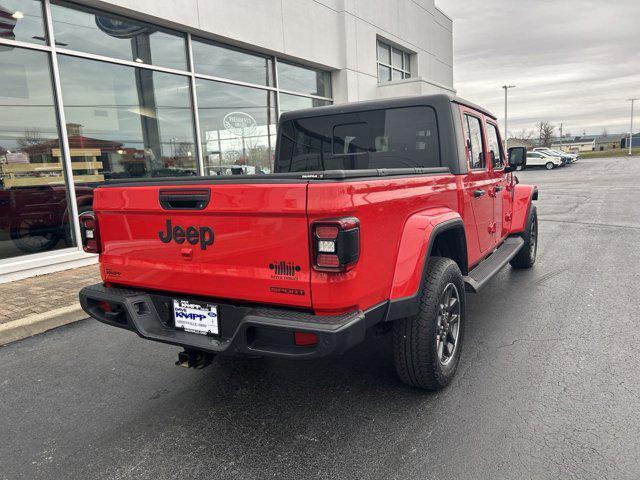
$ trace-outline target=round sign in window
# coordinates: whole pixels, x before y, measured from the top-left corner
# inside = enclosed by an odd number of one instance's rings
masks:
[[[145,25],[127,22],[121,19],[106,16],[96,15],[95,20],[96,25],[104,32],[109,35],[117,38],[128,39],[140,35],[153,33],[152,29]]]
[[[243,112],[231,112],[225,116],[223,122],[225,129],[226,129],[233,134],[239,137],[243,137],[250,136],[256,133],[257,127],[257,121],[250,115]]]

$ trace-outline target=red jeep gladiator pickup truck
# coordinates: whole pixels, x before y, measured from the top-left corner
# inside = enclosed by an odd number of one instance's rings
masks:
[[[508,262],[515,268],[530,268],[535,261],[537,244],[536,187],[518,183],[512,172],[526,163],[526,149],[512,148],[507,161],[495,116],[481,108],[454,96],[433,95],[338,105],[284,113],[280,118],[273,174],[160,179],[156,178],[108,182],[94,190],[93,212],[81,216],[84,250],[99,253],[103,283],[83,288],[79,297],[86,313],[106,324],[136,332],[140,337],[183,347],[177,364],[193,367],[207,366],[215,354],[261,356],[307,359],[343,352],[363,341],[367,328],[385,324],[392,331],[395,363],[400,378],[408,384],[427,389],[440,389],[452,379],[460,359],[465,322],[465,294],[477,291]]]

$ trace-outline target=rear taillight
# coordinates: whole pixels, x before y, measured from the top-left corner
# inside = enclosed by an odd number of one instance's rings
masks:
[[[315,222],[312,229],[313,241],[314,267],[318,271],[343,272],[350,270],[358,262],[360,251],[360,227],[358,218],[350,217],[346,218],[325,220]]]
[[[100,236],[97,218],[93,213],[85,213],[80,216],[80,221],[82,240],[84,252],[97,254],[101,252],[100,243]]]

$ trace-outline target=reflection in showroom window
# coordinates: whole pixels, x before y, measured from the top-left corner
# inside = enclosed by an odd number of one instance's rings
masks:
[[[147,23],[67,2],[54,0],[51,4],[52,22],[57,45],[62,48],[146,64],[150,64],[174,69],[187,70],[186,47],[185,35]]]
[[[250,174],[271,173],[273,169],[273,154],[275,146],[276,118],[274,93],[270,91],[212,81],[197,79],[198,106],[201,134],[203,143],[202,148],[206,175]]]
[[[331,105],[332,101],[306,97],[289,94],[281,93],[279,97],[280,99],[280,113],[297,110],[317,107]]]
[[[60,55],[59,60],[61,82],[72,164],[83,163],[87,166],[85,182],[97,182],[110,179],[146,177],[189,176],[196,174],[195,142],[191,108],[189,78],[184,76]]]
[[[69,223],[68,198],[60,147],[57,122],[54,106],[50,67],[48,53],[4,46],[0,52],[0,171],[0,261],[12,257],[75,246]]]

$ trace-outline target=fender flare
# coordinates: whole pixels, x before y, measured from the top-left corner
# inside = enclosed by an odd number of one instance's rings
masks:
[[[532,202],[538,199],[538,187],[534,185],[516,184],[514,188],[513,205],[513,210],[511,223],[510,234],[515,234],[520,233],[525,230],[528,217]]]
[[[437,237],[444,232],[455,229],[461,230],[463,236],[464,260],[467,261],[466,240],[466,233],[462,219],[457,212],[446,209],[437,209],[437,211],[427,210],[415,214],[408,219],[405,225],[399,247],[393,281],[389,298],[389,306],[385,320],[390,321],[411,316],[418,311],[420,296],[426,280],[426,273],[433,246]],[[463,276],[468,272],[463,271]],[[414,254],[418,249],[418,255]]]

